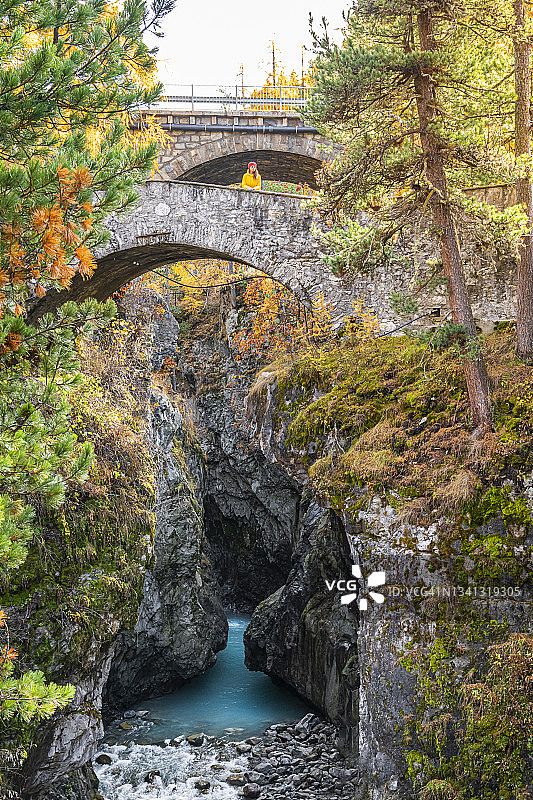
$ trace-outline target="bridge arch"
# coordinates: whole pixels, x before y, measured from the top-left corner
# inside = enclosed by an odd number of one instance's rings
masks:
[[[159,175],[162,180],[186,180],[223,185],[239,182],[250,160],[255,160],[264,179],[298,183],[305,182],[316,189],[315,172],[340,149],[312,128],[303,126],[299,119],[270,119],[262,116],[252,115],[229,118],[204,114],[200,116],[184,116],[167,115],[161,123],[169,138],[159,157]]]
[[[263,180],[278,181],[293,183],[306,183],[313,188],[317,188],[315,173],[322,167],[323,161],[311,155],[301,152],[278,150],[252,150],[244,149],[213,158],[209,158],[209,152],[198,153],[197,159],[198,163],[186,170],[179,176],[179,180],[224,185],[240,183],[243,173],[246,172],[248,163],[254,160],[259,166],[259,170]]]
[[[80,301],[92,297],[103,301],[128,281],[160,266],[184,260],[215,258],[241,263],[258,269],[286,286],[308,307],[321,292],[335,304],[343,292],[321,259],[318,243],[312,234],[313,214],[301,197],[192,183],[151,181],[139,188],[140,201],[134,211],[109,218],[105,223],[111,234],[109,242],[95,254],[98,266],[94,274],[87,280],[76,274],[69,289],[60,292],[52,290],[36,305],[29,318],[34,319],[57,308],[68,300]]]

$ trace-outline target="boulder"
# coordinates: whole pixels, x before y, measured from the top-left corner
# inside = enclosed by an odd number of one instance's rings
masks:
[[[243,796],[247,798],[259,798],[261,793],[261,789],[258,784],[250,783],[243,786]]]

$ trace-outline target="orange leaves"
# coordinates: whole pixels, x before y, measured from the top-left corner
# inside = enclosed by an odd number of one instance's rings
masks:
[[[0,658],[2,658],[3,662],[15,660],[18,656],[18,652],[12,648],[8,647],[0,648]]]
[[[65,167],[59,167],[57,171],[59,183],[62,190],[66,190],[67,194],[70,191],[78,193],[83,188],[89,187],[92,183],[93,179],[91,174],[86,167],[77,168],[72,171]]]
[[[9,223],[2,226],[2,232],[5,236],[8,242],[11,242],[17,239],[20,235],[22,231],[19,225]]]
[[[84,277],[89,277],[93,273],[97,266],[94,257],[91,252],[87,247],[82,245],[76,248],[75,253],[79,263],[79,272]]]
[[[86,190],[93,184],[93,176],[85,166],[69,169],[62,165],[52,177],[48,185],[41,188],[43,197],[34,207],[20,210],[18,221],[0,225],[0,252],[3,256],[0,266],[0,282],[1,298],[0,316],[8,309],[22,315],[24,298],[34,293],[38,297],[44,297],[49,282],[56,282],[62,287],[68,287],[78,265],[81,276],[87,277],[94,271],[96,264],[90,251],[85,242],[93,224],[91,216],[94,210],[92,203],[86,199]]]
[[[15,334],[17,333],[9,332],[7,339],[9,346],[12,351],[16,351],[20,348],[22,341],[20,334]]]
[[[57,259],[52,262],[49,272],[50,278],[53,280],[59,280],[62,276],[62,270],[63,264]]]
[[[44,232],[47,227],[49,220],[49,214],[50,210],[43,208],[37,208],[32,212],[31,219],[32,225],[34,229],[38,234]]]
[[[53,257],[57,255],[61,249],[61,239],[58,232],[53,229],[51,229],[44,234],[42,244],[45,254],[50,257]]]
[[[86,167],[78,168],[73,171],[72,175],[74,183],[74,187],[77,192],[84,188],[87,188],[92,185],[93,181],[93,177]]]

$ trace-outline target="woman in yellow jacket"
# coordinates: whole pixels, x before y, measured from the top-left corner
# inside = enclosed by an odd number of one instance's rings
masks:
[[[257,164],[254,162],[250,162],[248,165],[248,170],[243,176],[241,184],[242,188],[251,189],[261,190],[261,177],[257,169]]]

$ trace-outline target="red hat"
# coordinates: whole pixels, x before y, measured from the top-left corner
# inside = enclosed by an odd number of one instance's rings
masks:
[[[256,162],[252,162],[254,161],[250,162],[249,161],[248,168],[249,168],[253,166],[257,167],[257,166]]]

